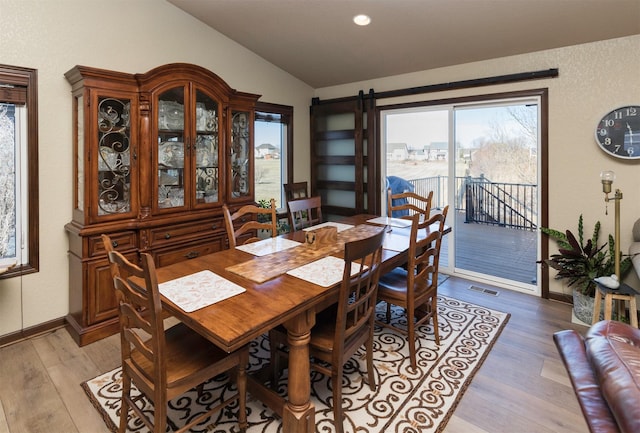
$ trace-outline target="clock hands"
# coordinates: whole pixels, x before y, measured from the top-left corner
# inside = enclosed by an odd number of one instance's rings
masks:
[[[633,145],[633,132],[631,127],[629,123],[627,122],[626,124],[629,131],[629,144],[632,145]]]

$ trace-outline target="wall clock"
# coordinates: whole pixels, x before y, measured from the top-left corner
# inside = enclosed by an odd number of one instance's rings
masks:
[[[595,133],[596,140],[599,146],[606,152],[614,157],[626,159],[640,159],[640,105],[631,105],[617,108],[611,111],[601,118],[597,126]]]

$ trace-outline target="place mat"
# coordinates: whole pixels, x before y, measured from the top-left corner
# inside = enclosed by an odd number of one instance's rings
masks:
[[[324,287],[329,287],[341,281],[344,273],[345,263],[343,259],[332,256],[328,256],[321,259],[291,270],[287,272],[287,274]],[[351,272],[352,277],[360,270],[360,263],[352,263]]]
[[[338,232],[340,232],[353,228],[354,226],[350,224],[339,223],[335,222],[326,222],[320,224],[309,227],[302,229],[305,231],[315,230],[319,228],[326,227],[336,227]]]
[[[237,246],[236,249],[249,253],[256,256],[262,256],[302,245],[300,242],[280,237],[274,237],[243,245]]]
[[[244,288],[208,270],[198,272],[159,284],[159,290],[161,294],[186,312],[192,312],[244,292]]]
[[[227,267],[226,270],[258,283],[262,283],[276,277],[282,275],[291,270],[319,259],[320,258],[332,255],[343,251],[345,243],[369,237],[378,233],[382,228],[373,225],[361,224],[342,231],[337,233],[337,242],[317,248],[311,248],[305,244],[284,250],[277,253],[254,258],[245,262]]]
[[[412,221],[410,220],[400,218],[378,217],[367,220],[368,223],[376,224],[385,225],[404,228],[412,226]]]
[[[391,233],[386,233],[383,243],[383,249],[400,252],[405,251],[409,249],[410,241],[410,237]]]

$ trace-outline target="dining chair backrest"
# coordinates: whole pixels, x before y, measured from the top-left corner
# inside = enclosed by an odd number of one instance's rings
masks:
[[[264,208],[253,205],[245,205],[232,214],[226,204],[223,205],[223,211],[228,238],[229,248],[234,248],[238,245],[253,242],[260,240],[257,236],[251,236],[243,242],[240,243],[240,237],[246,233],[257,230],[265,230],[270,231],[272,237],[277,237],[277,221],[275,199],[270,199],[270,207]],[[237,229],[235,229],[235,222],[238,220],[248,220]]]
[[[117,251],[112,251],[107,254],[111,263],[116,265],[120,272],[114,277],[114,284],[118,303],[120,322],[122,363],[135,382],[147,396],[154,396],[156,389],[165,389],[167,381],[165,363],[165,338],[162,316],[162,307],[157,282],[155,266],[151,255],[145,253],[141,254],[141,267],[132,263]],[[130,278],[136,278],[143,286],[134,285]],[[150,378],[148,371],[154,372]],[[150,370],[147,366],[154,366]]]
[[[384,229],[377,234],[367,238],[346,243],[344,254],[345,267],[338,302],[336,332],[334,342],[334,347],[339,347],[353,335],[365,326],[370,326],[373,330],[373,322],[375,313],[377,293],[384,235]],[[338,353],[336,359],[343,359],[346,354]],[[348,354],[349,358],[353,354]]]
[[[290,224],[293,232],[318,224],[323,222],[322,213],[322,201],[320,196],[313,197],[289,201],[287,204]]]
[[[396,194],[392,194],[390,187],[387,191],[387,216],[390,217],[410,218],[413,214],[417,213],[422,215],[422,218],[426,220],[429,216],[432,204],[433,192],[431,190],[426,198],[411,191]]]
[[[437,289],[440,253],[442,240],[444,233],[446,217],[448,212],[448,205],[441,212],[435,213],[430,218],[425,221],[421,221],[418,214],[413,215],[413,222],[411,228],[410,243],[408,255],[407,291],[408,297],[418,298],[422,296],[426,293]],[[430,230],[429,234],[425,236],[422,233]],[[434,230],[434,225],[438,228]]]
[[[102,233],[101,237],[103,244],[105,250],[108,258],[110,252],[114,251],[115,244],[108,235]],[[109,261],[110,272],[113,278],[120,275],[120,271],[116,263]]]
[[[238,400],[238,422],[241,430],[246,428],[246,375],[245,368],[248,362],[248,345],[228,354],[181,322],[174,325],[165,330],[163,312],[155,265],[152,256],[147,253],[140,254],[140,267],[132,263],[121,253],[113,249],[108,236],[102,236],[110,263],[118,305],[122,370],[122,393],[119,432],[125,432],[129,424],[128,415],[130,409],[152,432],[165,432],[167,427],[167,403],[171,400],[193,388],[197,388],[199,399],[204,395],[204,382],[223,373],[228,373],[233,369],[237,370],[236,379],[238,391],[236,395],[211,405],[203,412],[191,417],[175,433],[183,433],[210,418],[214,413]],[[152,417],[147,407],[139,407],[138,401],[141,395],[131,392],[132,382],[141,393],[153,402]]]
[[[417,368],[417,344],[416,329],[432,319],[434,334],[436,344],[440,345],[437,310],[437,298],[439,263],[439,258],[448,210],[448,205],[441,212],[437,212],[425,221],[418,212],[411,217],[412,222],[406,270],[402,268],[396,268],[380,278],[378,299],[387,303],[386,321],[376,322],[383,326],[393,328],[408,335],[408,340],[410,364],[413,369]],[[390,322],[392,304],[403,308],[406,313],[406,322],[399,327]]]
[[[309,197],[308,192],[308,185],[306,181],[302,181],[304,182],[300,182],[288,183],[283,185],[285,196],[287,202],[293,200]]]

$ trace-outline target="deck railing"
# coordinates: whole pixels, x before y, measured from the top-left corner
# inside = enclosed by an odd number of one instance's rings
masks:
[[[467,177],[456,177],[456,197],[455,210],[465,214],[465,222],[493,225],[528,230],[537,230],[537,185],[500,182],[493,182],[482,176],[477,178]],[[414,187],[414,192],[423,196],[428,195],[429,191],[433,191],[432,208],[442,208],[447,201],[448,176],[435,176],[426,178],[408,180]]]

